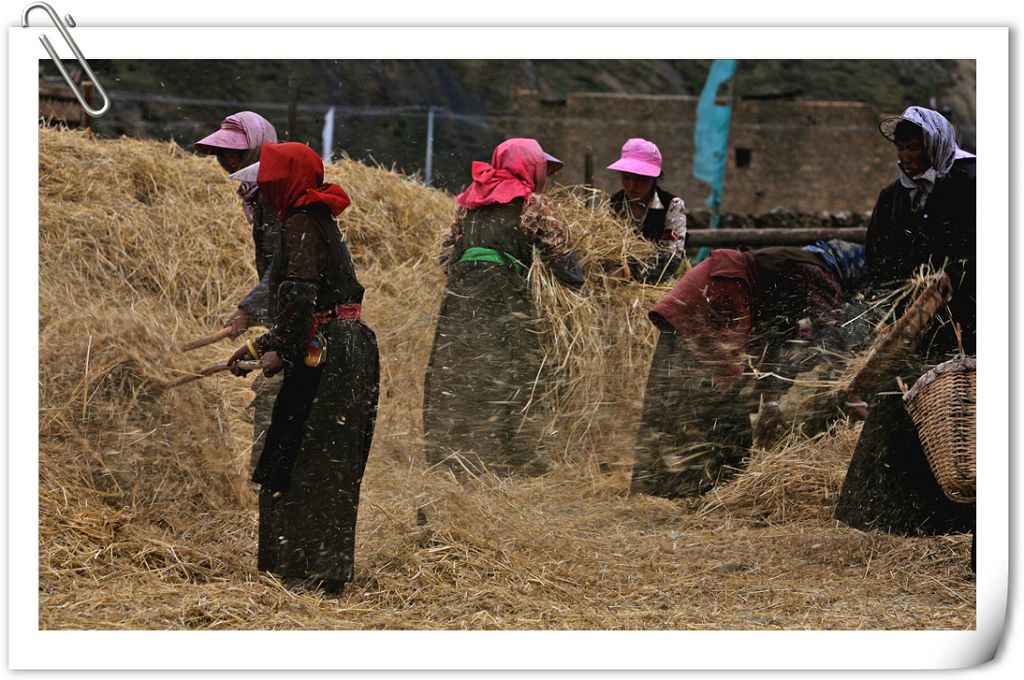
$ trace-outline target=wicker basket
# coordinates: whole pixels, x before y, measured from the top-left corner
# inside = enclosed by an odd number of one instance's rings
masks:
[[[976,486],[976,365],[975,358],[960,356],[937,366],[923,375],[904,396],[905,405],[917,429],[927,459],[936,479],[946,496],[952,501],[965,504],[975,502]]]

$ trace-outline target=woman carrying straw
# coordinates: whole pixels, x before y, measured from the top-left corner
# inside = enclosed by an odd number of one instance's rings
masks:
[[[656,257],[648,261],[629,259],[626,264],[613,270],[610,277],[632,279],[646,283],[659,283],[674,276],[679,272],[684,252],[687,230],[686,208],[683,199],[662,189],[657,182],[663,174],[661,152],[653,142],[640,138],[626,140],[621,150],[620,158],[607,169],[619,172],[622,189],[611,196],[609,203],[612,210],[626,221],[637,235],[657,245],[659,250]]]
[[[353,577],[355,534],[360,485],[373,436],[379,388],[379,358],[375,334],[360,320],[363,292],[351,258],[333,218],[349,205],[349,198],[340,186],[324,183],[323,163],[314,151],[301,143],[263,145],[257,180],[266,202],[283,223],[278,252],[268,275],[272,329],[234,352],[229,363],[235,366],[242,359],[259,359],[265,375],[285,374],[263,450],[252,479],[260,485],[258,568],[280,576],[289,588],[319,588],[329,594],[338,594]]]
[[[961,346],[966,355],[976,354],[976,285],[975,262],[976,236],[976,181],[971,164],[957,165],[957,159],[972,156],[958,147],[952,125],[940,113],[912,105],[899,117],[882,120],[879,131],[896,147],[898,178],[880,192],[869,223],[866,243],[871,287],[877,291],[893,290],[917,274],[920,268],[945,269],[953,285],[953,296],[948,308],[927,334],[916,352],[897,371],[908,385],[933,366],[958,354]],[[910,535],[927,535],[974,531],[975,505],[954,503],[944,496],[926,461],[917,432],[891,374],[880,394],[864,396],[871,406],[847,473],[835,514],[836,519],[859,529],[876,529]]]
[[[194,144],[196,152],[215,156],[223,169],[241,182],[238,192],[245,217],[251,226],[255,249],[255,264],[258,282],[242,299],[225,325],[232,327],[231,337],[236,337],[253,325],[270,326],[268,305],[269,295],[267,276],[280,236],[281,222],[263,199],[256,181],[254,164],[259,161],[262,145],[266,142],[277,142],[274,126],[260,115],[250,111],[243,111],[231,115],[223,120],[219,129]],[[270,378],[258,377],[252,384],[255,396],[252,402],[254,429],[249,468],[251,476],[265,441],[266,432],[269,427],[274,402],[281,385],[282,377],[278,375]],[[234,174],[247,167],[253,167],[250,178],[242,178]]]
[[[536,139],[513,138],[501,143],[493,152],[491,163],[473,162],[471,185],[455,199],[458,206],[455,221],[443,244],[442,261],[448,280],[440,309],[437,329],[425,380],[424,417],[426,456],[431,465],[443,462],[455,471],[536,474],[544,468],[534,453],[536,438],[526,412],[543,364],[527,277],[535,250],[562,284],[578,288],[584,281],[574,252],[567,247],[564,225],[550,200],[542,194],[548,175],[562,167],[561,162],[545,153]]]
[[[671,498],[701,495],[741,468],[752,444],[764,447],[772,443],[786,424],[779,401],[798,373],[812,369],[818,360],[834,361],[842,352],[843,337],[835,327],[844,292],[856,287],[864,275],[863,248],[839,240],[810,247],[774,247],[751,250],[718,249],[684,275],[668,295],[651,310],[648,316],[660,331],[646,387],[631,486],[632,491]],[[756,376],[752,401],[741,394],[751,376]],[[758,410],[757,426],[752,432],[749,413]],[[793,352],[798,341],[807,351]]]

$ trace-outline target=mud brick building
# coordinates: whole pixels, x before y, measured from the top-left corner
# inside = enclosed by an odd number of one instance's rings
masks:
[[[722,210],[731,213],[763,214],[779,207],[802,213],[850,211],[860,214],[871,209],[881,188],[896,177],[894,149],[876,130],[879,120],[894,113],[881,111],[861,102],[760,100],[741,99],[734,103]],[[604,169],[617,158],[622,143],[629,137],[646,137],[659,145],[665,160],[662,186],[683,196],[691,209],[703,208],[710,189],[692,176],[697,98],[690,96],[571,93],[563,100],[541,100],[534,91],[523,90],[517,96],[517,135],[536,137],[567,164],[556,179],[565,185],[585,182],[588,149],[592,155],[592,178],[595,187],[610,191],[617,190],[617,175]]]

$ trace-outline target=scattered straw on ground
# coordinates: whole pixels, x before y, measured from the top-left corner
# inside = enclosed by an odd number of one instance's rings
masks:
[[[845,425],[813,441],[794,437],[773,451],[756,453],[747,470],[700,501],[680,502],[627,494],[631,445],[654,340],[645,312],[665,289],[608,282],[602,268],[632,248],[615,222],[570,191],[557,196],[589,280],[581,295],[557,287],[534,270],[536,296],[545,303],[545,347],[559,380],[546,383],[538,406],[554,468],[545,477],[457,481],[422,461],[419,403],[443,280],[434,255],[452,216],[450,197],[401,175],[346,160],[328,167],[328,178],[343,183],[355,202],[340,221],[367,290],[364,316],[380,338],[383,370],[380,418],[362,490],[355,580],[337,600],[290,592],[255,567],[256,499],[244,477],[251,429],[249,381],[220,374],[165,392],[155,383],[225,359],[235,347],[230,341],[182,355],[174,344],[214,332],[253,282],[251,239],[231,184],[211,159],[192,155],[171,144],[132,140],[100,141],[82,133],[40,130],[40,472],[40,627],[46,629],[969,629],[975,626],[974,583],[968,569],[969,536],[911,538],[855,531],[835,524],[830,515],[858,430]]]

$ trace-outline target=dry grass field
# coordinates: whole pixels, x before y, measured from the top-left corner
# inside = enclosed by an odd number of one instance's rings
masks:
[[[546,308],[545,340],[555,377],[537,397],[535,417],[545,419],[543,450],[552,470],[542,477],[456,481],[447,470],[427,468],[422,455],[419,403],[443,280],[435,255],[452,213],[451,197],[395,173],[345,160],[328,166],[328,179],[344,185],[354,203],[338,220],[367,291],[363,316],[381,341],[382,373],[380,413],[360,502],[355,579],[339,599],[293,593],[256,567],[256,495],[245,478],[251,431],[251,380],[219,374],[167,391],[156,383],[228,358],[238,340],[182,354],[175,344],[217,331],[254,280],[251,237],[232,185],[212,159],[195,156],[172,144],[127,139],[102,141],[77,132],[40,131],[40,331],[39,627],[43,629],[570,629],[574,630],[971,629],[975,627],[975,584],[968,567],[970,536],[911,538],[851,530],[830,517],[859,428],[845,423],[812,440],[795,434],[771,451],[756,451],[746,471],[700,500],[672,501],[628,494],[633,434],[655,337],[645,311],[666,289],[608,283],[599,265],[635,246],[578,192],[556,194],[589,280],[582,295],[554,288],[539,265],[531,273],[536,297]]]

